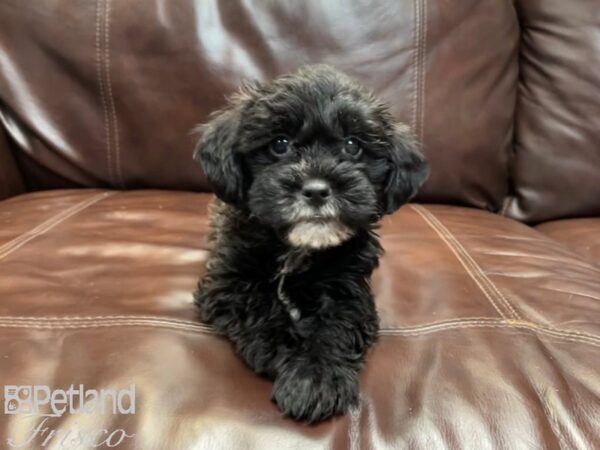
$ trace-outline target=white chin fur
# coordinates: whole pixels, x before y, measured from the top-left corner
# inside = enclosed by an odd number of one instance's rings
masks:
[[[307,221],[299,223],[293,226],[288,234],[288,240],[291,246],[314,249],[320,249],[337,246],[348,239],[352,236],[352,232],[348,227],[341,223],[336,221],[316,222]]]

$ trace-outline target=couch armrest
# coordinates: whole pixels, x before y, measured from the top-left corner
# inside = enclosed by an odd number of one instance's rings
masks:
[[[0,200],[13,196],[25,191],[23,179],[12,154],[9,148],[7,135],[4,129],[0,125]]]

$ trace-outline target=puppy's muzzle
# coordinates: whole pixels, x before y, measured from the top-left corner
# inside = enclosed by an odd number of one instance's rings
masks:
[[[293,247],[309,249],[320,249],[338,245],[349,238],[354,233],[337,218],[338,212],[330,183],[324,179],[312,177],[303,182],[300,192],[300,202],[295,209],[297,217],[288,234],[288,241]]]

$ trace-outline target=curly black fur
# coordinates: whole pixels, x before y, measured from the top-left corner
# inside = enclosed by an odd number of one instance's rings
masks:
[[[381,215],[391,213],[413,196],[428,174],[427,166],[405,126],[395,124],[386,107],[353,80],[327,66],[308,66],[294,74],[278,78],[269,84],[248,86],[231,100],[227,108],[216,113],[205,127],[194,157],[199,160],[218,198],[211,207],[211,256],[195,296],[202,318],[231,340],[240,356],[253,370],[274,380],[272,399],[288,416],[312,422],[345,412],[358,403],[358,374],[366,353],[377,337],[378,321],[369,280],[382,252],[374,228]]]

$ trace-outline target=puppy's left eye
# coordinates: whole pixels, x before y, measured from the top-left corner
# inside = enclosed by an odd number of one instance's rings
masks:
[[[357,157],[362,153],[362,147],[361,149],[359,142],[355,139],[357,138],[350,137],[346,138],[344,143],[343,152],[351,156],[356,158]]]
[[[270,147],[270,151],[276,156],[281,156],[285,154],[289,151],[290,147],[290,143],[287,137],[281,136],[271,142]]]

